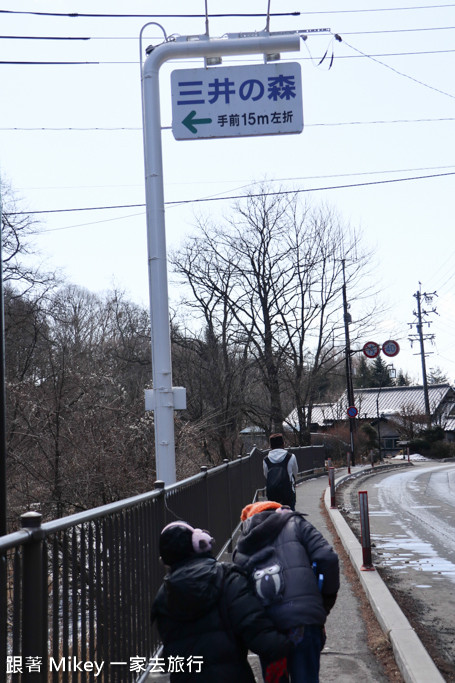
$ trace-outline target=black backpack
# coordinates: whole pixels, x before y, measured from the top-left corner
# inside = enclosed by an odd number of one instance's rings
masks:
[[[293,489],[291,480],[289,476],[287,467],[292,454],[288,452],[281,462],[275,463],[270,460],[267,455],[264,459],[267,465],[266,494],[268,500],[275,501],[284,505],[294,506],[295,500],[295,494]]]

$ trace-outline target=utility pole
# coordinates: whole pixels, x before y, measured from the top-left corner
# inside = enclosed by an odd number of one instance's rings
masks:
[[[2,187],[0,178],[0,536],[7,535],[7,497],[6,464],[7,449],[6,444],[6,386],[4,323],[4,306],[3,273],[2,239],[3,235],[2,216]],[[0,614],[7,615],[7,593],[6,589],[8,578],[8,572],[5,553],[0,558]],[[2,627],[0,637],[0,661],[4,667],[8,650],[7,635]]]
[[[354,396],[352,374],[351,350],[350,345],[349,324],[353,321],[348,311],[348,306],[346,289],[345,268],[345,259],[342,260],[343,280],[343,286],[342,290],[343,298],[343,303],[345,338],[345,358],[346,372],[347,394],[349,407],[354,406]],[[355,422],[355,417],[349,416],[350,438],[351,460],[351,464],[355,466],[355,460],[354,439],[356,423]]]
[[[426,304],[431,304],[434,296],[437,296],[436,292],[428,293],[421,291],[421,284],[419,281],[419,290],[413,295],[417,301],[417,311],[412,312],[417,319],[417,322],[409,323],[411,330],[414,324],[416,327],[416,334],[409,337],[412,347],[413,341],[418,341],[420,346],[420,352],[421,360],[425,410],[428,426],[431,427],[431,412],[429,398],[425,356],[425,341],[434,341],[434,334],[423,334],[423,324],[425,323],[430,327],[431,321],[424,319],[432,313],[438,314],[435,308],[429,311],[422,309],[422,297]]]
[[[2,195],[1,178],[0,180],[0,535],[6,535],[7,531],[7,495],[6,472],[7,444],[6,446],[6,381],[5,352],[4,302],[3,279],[3,272],[2,239],[3,234],[2,217]]]

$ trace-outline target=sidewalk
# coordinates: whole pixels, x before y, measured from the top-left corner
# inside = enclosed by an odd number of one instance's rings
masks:
[[[378,683],[389,681],[367,644],[365,623],[362,617],[359,599],[346,576],[346,568],[340,557],[340,589],[336,603],[329,616],[326,625],[327,641],[321,656],[320,680],[325,682],[348,683],[363,682]],[[305,482],[297,487],[297,510],[306,514],[309,521],[321,532],[328,542],[334,545],[335,541],[320,507],[321,497],[328,487],[328,476],[322,476]]]

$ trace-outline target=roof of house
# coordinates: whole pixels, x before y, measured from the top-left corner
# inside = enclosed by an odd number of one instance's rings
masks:
[[[354,404],[358,411],[358,418],[363,419],[375,419],[378,415],[386,417],[399,414],[404,410],[415,415],[425,414],[425,403],[423,386],[403,386],[401,387],[389,387],[358,389],[354,390]],[[346,390],[336,402],[314,405],[312,409],[311,423],[321,425],[330,425],[337,421],[347,419],[347,409],[348,405]],[[442,409],[445,417],[453,410],[455,411],[455,393],[449,384],[428,385],[428,394],[431,414],[440,413]],[[288,417],[289,424],[296,424],[297,420],[295,409]]]
[[[355,405],[359,412],[359,416],[367,419],[377,417],[378,413],[385,416],[396,415],[405,410],[416,415],[425,413],[425,399],[423,386],[405,386],[401,387],[389,387],[365,389],[358,389],[354,391]],[[431,415],[437,413],[441,406],[449,397],[455,395],[449,384],[428,385],[428,395]],[[346,393],[339,399],[346,404],[347,400]]]
[[[441,425],[443,428],[445,432],[455,432],[455,418],[452,414],[448,419],[443,420]]]
[[[263,428],[255,425],[250,425],[241,430],[240,433],[241,435],[258,434],[265,434],[265,432]]]

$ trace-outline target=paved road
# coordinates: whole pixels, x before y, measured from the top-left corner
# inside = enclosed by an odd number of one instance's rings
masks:
[[[396,597],[405,610],[412,610],[408,617],[422,639],[428,638],[427,647],[434,658],[443,664],[446,680],[455,681],[455,626],[454,622],[455,602],[455,463],[415,462],[410,468],[396,472],[388,472],[352,483],[343,490],[343,506],[352,510],[349,517],[358,529],[358,490],[368,490],[371,541],[373,545],[373,563],[380,569],[390,587],[397,591]]]

